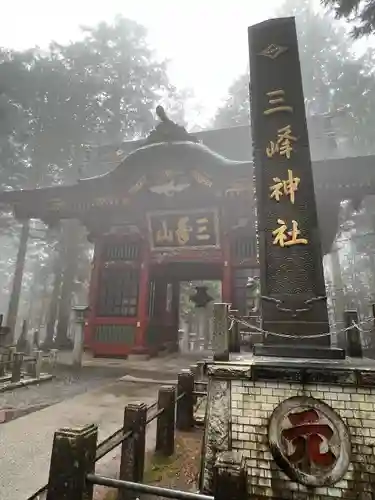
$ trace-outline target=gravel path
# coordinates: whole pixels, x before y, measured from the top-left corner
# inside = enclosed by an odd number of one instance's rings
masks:
[[[21,413],[30,412],[52,405],[86,392],[95,389],[116,379],[126,374],[123,368],[109,367],[84,367],[80,373],[75,373],[68,367],[59,367],[56,373],[56,377],[51,381],[19,388],[13,391],[0,393],[0,410],[6,410],[11,409]]]

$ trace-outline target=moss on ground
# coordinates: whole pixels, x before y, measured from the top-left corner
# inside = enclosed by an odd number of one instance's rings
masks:
[[[193,432],[189,433],[177,433],[175,444],[175,452],[173,456],[169,457],[164,457],[152,452],[147,454],[146,459],[144,478],[144,484],[159,486],[188,491],[194,489],[198,489],[198,480],[201,456],[202,438],[203,433],[200,429]],[[112,490],[105,496],[105,500],[117,500],[117,492]]]

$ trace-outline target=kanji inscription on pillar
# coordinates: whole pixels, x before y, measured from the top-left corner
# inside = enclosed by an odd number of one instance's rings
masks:
[[[290,479],[305,485],[315,487],[332,485],[341,479],[348,469],[350,462],[351,445],[348,431],[345,424],[333,409],[319,400],[304,395],[287,399],[277,406],[270,419],[269,426],[269,443],[272,454],[279,467],[287,474]]]
[[[262,315],[263,327],[266,331],[313,336],[307,342],[314,345],[329,346],[329,336],[316,337],[317,333],[329,332],[324,276],[307,127],[296,31],[294,18],[278,18],[249,27],[249,46],[251,75],[250,90],[253,149],[257,206]],[[278,343],[274,335],[265,341]]]

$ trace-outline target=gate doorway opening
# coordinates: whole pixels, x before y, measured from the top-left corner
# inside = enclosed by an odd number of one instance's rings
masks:
[[[158,352],[162,350],[177,351],[181,345],[180,330],[193,329],[194,305],[190,300],[190,296],[195,292],[195,287],[203,285],[208,287],[208,293],[213,297],[213,302],[221,301],[222,291],[221,287],[223,271],[221,264],[182,262],[165,263],[151,266],[150,273],[149,305],[148,314],[147,343],[149,350]]]
[[[179,324],[179,344],[180,352],[198,352],[211,349],[211,344],[213,324],[213,304],[222,301],[222,281],[218,280],[201,280],[197,281],[192,281],[180,282]],[[207,287],[207,293],[213,300],[204,308],[196,308],[190,297],[196,293],[196,287]]]

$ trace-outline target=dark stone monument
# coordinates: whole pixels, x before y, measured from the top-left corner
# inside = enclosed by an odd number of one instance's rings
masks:
[[[344,358],[344,350],[330,348],[330,339],[323,266],[307,128],[296,30],[294,18],[281,18],[268,21],[249,28],[249,42],[251,81],[250,90],[252,128],[257,205],[260,267],[262,329],[279,335],[265,335],[263,344],[255,346],[254,354],[318,358]]]

